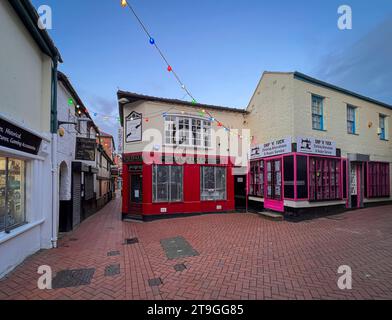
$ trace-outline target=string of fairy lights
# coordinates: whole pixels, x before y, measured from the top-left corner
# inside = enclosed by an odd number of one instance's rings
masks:
[[[124,8],[128,8],[135,18],[148,38],[149,44],[155,48],[165,64],[168,72],[170,72],[174,76],[184,93],[183,99],[189,97],[193,105],[197,106],[197,101],[183,81],[181,79],[166,56],[160,48],[142,20],[131,5],[129,0],[121,0],[121,6]],[[230,134],[236,136],[241,139],[246,138],[235,132],[215,117],[207,110],[203,108],[198,108],[199,115],[207,119],[218,126],[223,128]],[[162,110],[143,115],[144,122],[149,122],[151,119],[163,116],[166,119],[170,111],[176,110],[183,114],[186,113],[182,110],[177,110],[174,106],[168,110],[162,111]],[[120,117],[101,113],[86,109],[85,112],[90,115],[94,116],[95,119],[99,118],[105,121],[114,120],[121,123]],[[70,105],[74,105],[74,101],[70,98],[68,102]],[[76,106],[78,115],[83,112]]]
[[[132,14],[136,19],[147,37],[150,45],[154,47],[163,61],[166,66],[168,72],[169,72],[173,75],[183,91],[185,92],[184,97],[188,96],[191,100],[192,104],[197,105],[197,101],[193,95],[185,84],[181,79],[176,71],[173,67],[173,65],[169,63],[169,60],[160,48],[156,40],[146,26],[131,4],[129,0],[121,0],[121,6],[124,8],[128,8]],[[200,108],[199,111],[200,116],[207,117],[212,123],[216,123],[218,127],[222,127],[228,132],[232,135],[237,135],[242,140],[243,136],[234,132],[227,126],[226,126],[209,112],[210,111]],[[149,116],[145,116],[145,121],[148,122],[154,116]],[[163,112],[162,116],[166,118],[168,112]]]

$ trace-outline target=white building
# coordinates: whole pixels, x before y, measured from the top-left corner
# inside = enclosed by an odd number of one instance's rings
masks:
[[[10,271],[28,256],[41,249],[56,246],[57,239],[56,222],[57,207],[56,186],[57,173],[53,158],[56,153],[56,144],[51,142],[57,138],[56,107],[56,83],[57,63],[62,61],[59,53],[45,30],[38,29],[38,15],[30,1],[24,0],[0,1],[0,98],[1,102],[0,119],[0,278]]]
[[[98,149],[97,138],[99,131],[97,127],[94,123],[87,109],[66,75],[60,72],[58,74],[58,93],[57,97],[58,119],[60,128],[59,133],[57,155],[57,163],[59,170],[59,232],[69,231],[79,224],[90,215],[96,212],[97,208],[97,195],[99,192],[99,187],[97,181],[97,176],[99,168],[100,152]]]

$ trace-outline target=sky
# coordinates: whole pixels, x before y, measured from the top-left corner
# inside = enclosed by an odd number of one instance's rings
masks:
[[[134,8],[177,73],[198,102],[245,109],[264,71],[298,71],[392,105],[392,1],[386,0],[296,0],[236,0],[127,0]],[[122,8],[119,0],[33,0],[34,6],[48,5],[52,8],[53,28],[49,32],[62,55],[64,62],[59,69],[67,74],[91,114],[95,111],[99,115],[93,118],[101,130],[111,133],[117,139],[118,124],[115,118],[118,114],[117,89],[161,97],[185,99],[183,91],[158,54],[128,8]],[[339,5],[350,5],[352,12],[352,30],[340,30],[337,26]],[[104,120],[101,115],[113,115],[110,120]]]

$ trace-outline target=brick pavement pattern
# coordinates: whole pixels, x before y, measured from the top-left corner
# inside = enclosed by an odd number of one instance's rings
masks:
[[[392,299],[392,206],[369,208],[302,222],[279,222],[271,221],[254,214],[215,214],[154,221],[147,223],[122,222],[120,218],[121,199],[117,198],[95,215],[86,220],[78,229],[62,238],[57,249],[41,251],[27,259],[11,273],[0,281],[0,299],[210,299]],[[38,275],[37,270],[40,265],[50,265],[53,270],[53,276],[60,271],[70,269],[95,268],[95,272],[90,284],[76,287],[47,290],[38,290],[37,285]],[[200,255],[169,260],[160,244],[161,239],[183,237]],[[339,265],[350,265],[353,273],[353,289],[341,291],[337,288],[338,270]],[[120,273],[105,277],[105,270],[112,265],[120,265]],[[140,242],[124,246],[125,239],[137,237]],[[187,268],[177,272],[173,266],[183,263]]]

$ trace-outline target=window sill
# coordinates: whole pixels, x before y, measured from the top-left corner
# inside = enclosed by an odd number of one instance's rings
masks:
[[[0,232],[0,244],[2,244],[26,232],[34,228],[39,225],[43,224],[45,221],[45,219],[43,219],[33,223],[28,223],[15,229],[11,230],[11,232],[10,233]]]
[[[357,136],[359,136],[359,133],[351,133],[347,132],[348,135]]]
[[[312,128],[313,130],[318,131],[326,132],[328,130],[324,129],[320,129]]]
[[[388,142],[390,140],[388,139],[384,139],[380,138],[380,141],[383,141]]]

